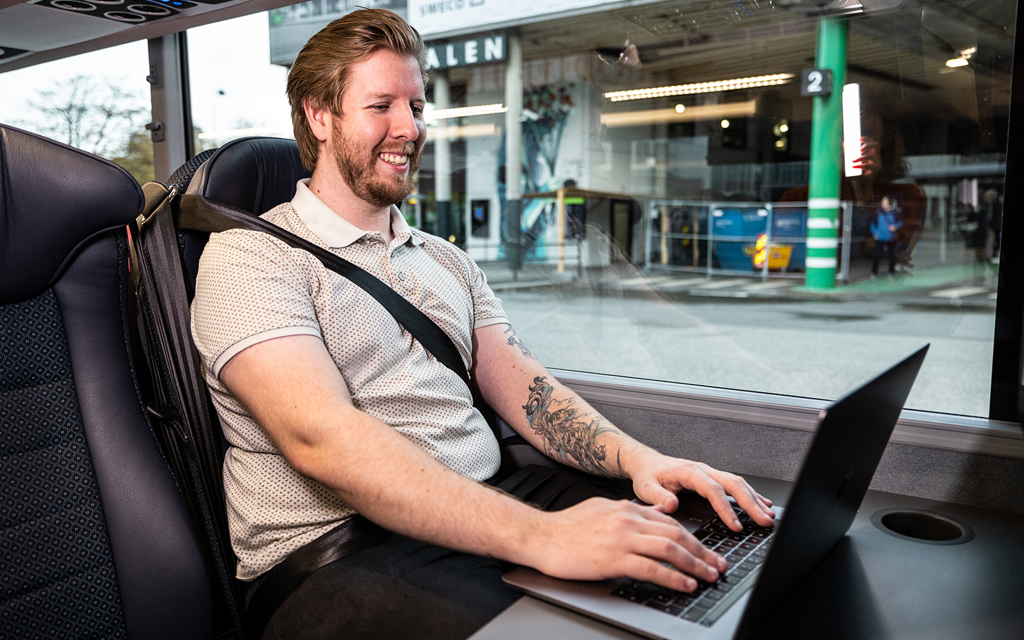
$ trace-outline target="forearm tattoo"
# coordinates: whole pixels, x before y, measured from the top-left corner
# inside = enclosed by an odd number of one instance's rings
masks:
[[[530,351],[521,340],[509,324],[508,327],[504,332],[506,334],[512,333],[507,338],[507,344],[510,346],[514,346],[518,347],[524,356],[531,359],[536,359]]]
[[[625,474],[622,468],[620,456],[616,455],[616,472],[609,471],[605,465],[607,454],[605,445],[596,443],[597,436],[607,433],[620,433],[615,429],[606,425],[602,416],[579,410],[573,398],[557,399],[553,397],[554,387],[547,383],[545,376],[534,377],[534,384],[529,387],[528,403],[523,408],[526,412],[526,417],[532,430],[542,437],[546,452],[558,461],[575,465],[579,468],[595,475],[624,478]]]

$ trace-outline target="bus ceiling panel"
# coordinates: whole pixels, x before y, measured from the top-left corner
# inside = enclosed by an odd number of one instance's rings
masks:
[[[134,41],[159,37],[191,28],[293,4],[294,0],[38,0],[32,4],[0,0],[0,73]]]
[[[45,51],[107,36],[130,29],[131,25],[119,22],[86,17],[44,6],[29,4],[20,4],[0,11],[0,47],[5,48],[11,47],[34,52]],[[80,0],[67,0],[83,4]]]

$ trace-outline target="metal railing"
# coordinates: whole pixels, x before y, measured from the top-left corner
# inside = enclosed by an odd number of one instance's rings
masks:
[[[767,281],[770,275],[785,277],[801,277],[789,270],[803,268],[798,264],[778,269],[772,269],[772,251],[788,247],[791,261],[801,262],[806,255],[807,234],[806,230],[807,202],[722,202],[665,200],[648,200],[645,224],[645,269],[659,269],[705,273],[709,279],[714,275],[751,275],[759,273],[763,281]],[[837,280],[849,282],[852,235],[853,207],[851,202],[845,201],[840,204],[842,212],[838,251],[840,258]],[[795,222],[800,231],[793,235],[776,236],[778,223],[785,216],[789,225]],[[689,249],[689,260],[679,259],[673,260],[672,240]],[[716,219],[719,227],[741,224],[741,233],[715,234]],[[754,259],[759,248],[763,248],[764,256],[758,269]],[[684,225],[678,230],[672,230],[673,217]],[[750,269],[744,268],[742,256],[749,258]]]

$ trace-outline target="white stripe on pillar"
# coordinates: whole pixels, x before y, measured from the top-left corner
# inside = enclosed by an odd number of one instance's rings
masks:
[[[812,269],[817,268],[825,269],[837,267],[837,262],[836,258],[816,257],[807,257],[805,260],[805,266]]]
[[[838,245],[838,242],[836,238],[808,238],[806,242],[807,249],[836,249]]]
[[[808,200],[808,209],[838,209],[840,205],[840,201],[839,198],[827,198],[824,197],[820,198],[812,198]]]
[[[820,217],[813,217],[808,219],[807,224],[808,229],[835,229],[837,226],[837,221],[830,218]]]

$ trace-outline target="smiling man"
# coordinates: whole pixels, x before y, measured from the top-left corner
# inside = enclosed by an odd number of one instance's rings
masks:
[[[309,254],[256,231],[235,230],[213,235],[202,258],[193,311],[193,332],[229,447],[224,469],[232,542],[239,559],[238,578],[252,582],[251,593],[283,560],[338,539],[356,540],[360,549],[320,568],[298,588],[272,618],[264,637],[465,638],[518,597],[499,581],[506,562],[528,565],[558,577],[587,580],[626,575],[688,592],[699,578],[713,582],[726,565],[665,514],[677,508],[676,492],[689,488],[708,498],[732,528],[740,528],[727,499],[730,495],[762,525],[774,518],[769,503],[738,477],[698,463],[667,457],[630,439],[553,377],[516,336],[482,272],[464,253],[446,241],[409,227],[395,205],[411,192],[426,138],[423,45],[418,33],[393,12],[361,9],[331,24],[308,42],[296,59],[287,82],[296,138],[312,179],[298,183],[295,198],[262,217],[361,266],[419,308],[450,336],[483,396],[519,434],[553,459],[596,477],[625,479],[648,507],[622,500],[613,490],[571,472],[529,466],[493,487],[500,460],[498,445],[461,377],[436,360],[363,290],[328,269]]]

